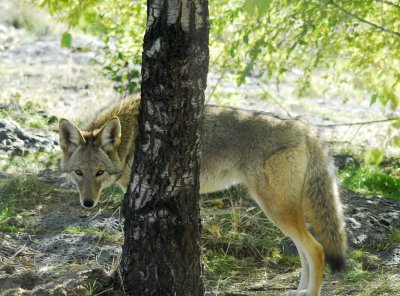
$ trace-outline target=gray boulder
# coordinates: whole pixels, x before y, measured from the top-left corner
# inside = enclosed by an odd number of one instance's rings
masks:
[[[54,136],[47,135],[49,136],[36,135],[21,128],[17,123],[13,121],[0,118],[0,153],[4,153],[8,156],[19,156],[25,153],[32,153],[40,151],[53,152],[57,149],[57,142]]]

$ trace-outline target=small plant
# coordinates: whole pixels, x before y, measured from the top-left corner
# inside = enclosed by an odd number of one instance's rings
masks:
[[[224,252],[220,252],[212,256],[207,256],[204,258],[204,262],[206,270],[212,273],[213,275],[223,279],[226,278],[238,276],[243,273],[248,273],[254,266],[254,262],[251,258],[239,259],[233,256],[228,255],[223,253]]]
[[[15,207],[12,205],[8,206],[7,205],[4,209],[0,209],[0,223],[1,223],[14,216],[14,215],[16,211]]]
[[[390,245],[394,245],[395,244],[400,243],[400,231],[399,229],[395,229],[389,234],[388,238],[388,242]]]
[[[372,279],[373,278],[373,274],[371,272],[363,270],[363,269],[358,266],[356,267],[354,267],[350,270],[348,272],[346,276],[347,280],[350,282],[355,283],[367,281]]]
[[[89,294],[90,296],[95,295],[97,289],[96,284],[97,286],[97,280],[96,280],[92,283],[88,283],[85,285],[84,286]]]

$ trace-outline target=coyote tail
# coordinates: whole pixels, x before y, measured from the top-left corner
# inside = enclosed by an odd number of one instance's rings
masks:
[[[326,260],[333,272],[337,272],[345,269],[346,265],[347,238],[346,234],[341,202],[339,194],[338,186],[334,170],[333,164],[329,157],[316,142],[311,148],[311,153],[308,165],[308,176],[306,186],[306,193],[310,199],[311,206],[313,214],[312,225],[316,233],[318,239],[324,248]]]

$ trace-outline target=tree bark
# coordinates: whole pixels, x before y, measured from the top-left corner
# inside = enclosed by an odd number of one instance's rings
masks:
[[[147,23],[143,50],[141,102],[139,116],[139,133],[136,144],[135,156],[130,185],[124,199],[125,237],[120,268],[125,294],[130,295],[204,295],[204,289],[202,277],[203,269],[201,259],[200,235],[201,225],[199,206],[199,150],[203,109],[209,58],[208,47],[208,0],[148,0]]]

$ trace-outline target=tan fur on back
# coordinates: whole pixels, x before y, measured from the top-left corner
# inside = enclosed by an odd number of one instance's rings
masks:
[[[122,100],[117,104],[112,105],[100,111],[95,117],[83,130],[90,132],[94,132],[103,126],[108,120],[114,116],[118,117],[121,123],[122,133],[123,137],[121,137],[121,144],[119,147],[119,155],[129,156],[133,154],[134,142],[134,137],[138,132],[138,116],[140,101],[140,97],[137,95],[127,97]]]

